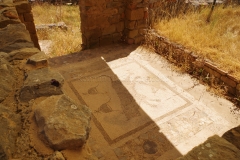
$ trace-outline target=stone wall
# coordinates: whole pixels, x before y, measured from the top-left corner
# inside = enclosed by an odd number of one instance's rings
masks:
[[[112,43],[120,41],[122,36],[122,32],[124,28],[124,15],[125,5],[124,0],[80,0],[79,7],[80,7],[81,27],[83,46],[86,48],[90,48],[96,46]]]
[[[145,29],[150,28],[154,21],[158,18],[168,17],[168,16],[172,17],[176,15],[181,12],[186,12],[188,6],[185,2],[185,0],[101,0],[97,1],[93,0],[81,0],[79,4],[82,38],[83,48],[90,48],[122,41],[123,42],[127,42],[129,44],[137,44],[144,40]],[[28,31],[29,31],[30,35],[35,47],[40,49],[39,45],[32,13],[31,10],[31,6],[27,0],[14,0],[14,4],[16,8],[18,16],[21,22],[25,24]],[[10,18],[14,20],[14,17]]]
[[[81,148],[86,142],[89,136],[91,113],[87,106],[76,103],[69,98],[65,93],[63,89],[64,79],[57,71],[51,70],[48,66],[48,61],[45,53],[40,51],[34,44],[32,35],[36,34],[30,7],[27,1],[23,2],[14,2],[11,0],[0,0],[0,74],[0,150],[0,160],[19,159],[59,159],[55,157],[54,151]],[[64,160],[61,152],[56,152],[61,155],[60,159]],[[80,129],[76,131],[76,127]],[[79,155],[80,159],[84,159]],[[42,153],[43,150],[47,152]],[[37,146],[41,143],[40,147]]]
[[[131,1],[127,1],[127,4],[125,12],[125,32],[124,34],[126,38],[127,43],[130,44],[134,43],[137,44],[144,40],[144,36],[147,28],[152,28],[153,24],[155,21],[160,19],[174,17],[182,13],[186,13],[190,8],[188,3],[185,3],[185,0],[129,0]]]
[[[30,34],[31,39],[33,42],[35,47],[39,49],[40,49],[39,43],[38,42],[38,38],[36,32],[34,21],[33,17],[31,4],[26,0],[15,0],[14,3],[16,10],[18,14],[18,16],[21,22],[25,24],[26,27]]]
[[[145,30],[148,26],[147,20],[148,18],[148,13],[149,1],[147,0],[133,0],[131,1],[127,1],[127,4],[125,12],[125,30],[124,32],[125,38],[128,44],[136,43],[140,43],[144,38],[144,28]]]
[[[94,47],[106,44],[109,44],[120,41],[126,42],[129,44],[137,44],[144,40],[145,29],[150,28],[152,24],[157,18],[166,17],[172,17],[179,14],[179,13],[186,12],[189,6],[185,2],[185,0],[120,0],[101,0],[97,1],[93,0],[81,0],[79,4],[81,19],[81,26],[83,42],[83,46],[86,48]]]

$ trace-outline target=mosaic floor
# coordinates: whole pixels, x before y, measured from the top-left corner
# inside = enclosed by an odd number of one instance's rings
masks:
[[[239,124],[239,114],[231,115],[230,111],[233,106],[230,102],[215,96],[207,92],[205,87],[195,80],[184,74],[178,72],[160,56],[141,47],[116,45],[95,50],[88,50],[78,54],[74,54],[63,58],[57,58],[50,61],[52,68],[59,71],[65,79],[65,90],[77,101],[88,106],[92,112],[92,129],[89,140],[89,144],[93,154],[99,159],[103,160],[111,159],[130,160],[161,159],[166,160],[175,159],[181,155],[185,154],[195,146],[201,143],[210,136],[216,134],[220,135],[229,129]]]

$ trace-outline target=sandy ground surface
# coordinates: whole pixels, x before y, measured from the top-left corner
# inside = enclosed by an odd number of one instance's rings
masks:
[[[240,124],[240,115],[237,111],[233,113],[234,107],[232,103],[225,99],[208,92],[208,88],[195,79],[191,78],[188,74],[178,72],[175,67],[168,63],[165,59],[153,52],[147,50],[142,47],[117,44],[110,46],[102,47],[97,49],[87,50],[78,53],[56,58],[50,59],[50,67],[54,70],[59,71],[65,79],[64,90],[70,97],[79,103],[85,104],[92,110],[92,128],[87,146],[91,149],[91,153],[100,160],[111,159],[111,160],[118,159],[124,160],[157,159],[168,160],[177,158],[191,150],[195,146],[203,142],[209,137],[216,134],[221,136],[226,131]],[[78,159],[77,155],[70,154],[74,160]]]

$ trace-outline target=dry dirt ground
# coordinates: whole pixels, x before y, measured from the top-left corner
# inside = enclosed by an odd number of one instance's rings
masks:
[[[65,79],[64,90],[69,96],[77,102],[88,106],[92,112],[92,116],[90,137],[87,144],[90,149],[86,153],[98,159],[104,160],[109,159],[113,160],[118,159],[124,160],[156,159],[168,160],[177,158],[185,154],[195,146],[203,142],[209,137],[216,134],[221,136],[226,131],[240,124],[240,115],[238,112],[232,113],[235,107],[232,103],[225,99],[207,91],[207,87],[203,85],[197,80],[192,78],[187,74],[181,73],[175,70],[175,67],[170,64],[160,56],[142,47],[117,44],[110,46],[102,47],[97,49],[87,50],[77,53],[50,59],[50,67],[54,70],[59,71]],[[75,154],[63,151],[63,155],[68,158],[71,154],[73,160],[81,159],[78,152]],[[41,147],[41,151],[44,155],[45,151]]]

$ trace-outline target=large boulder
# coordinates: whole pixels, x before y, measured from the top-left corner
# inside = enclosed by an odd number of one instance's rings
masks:
[[[197,159],[205,160],[209,159],[218,160],[239,160],[240,158],[240,150],[238,150],[235,146],[224,139],[216,135],[215,135],[211,137],[210,137],[202,144],[194,148],[186,154],[186,155],[182,157],[177,159],[178,160],[199,160]]]
[[[15,80],[13,76],[13,71],[11,66],[4,58],[0,58],[0,102],[2,102],[9,94],[12,90],[13,86]]]
[[[53,71],[48,68],[42,68],[44,69],[40,69],[34,70],[29,72],[22,88],[20,92],[20,96],[19,97],[22,102],[27,102],[32,99],[35,99],[39,97],[45,97],[55,95],[59,95],[63,94],[61,88],[64,82],[64,80],[62,76],[57,72]]]
[[[37,124],[39,128],[39,133],[40,137],[45,138],[41,140],[43,140],[55,150],[74,149],[81,148],[88,138],[90,129],[90,123],[91,115],[90,111],[87,106],[83,105],[78,105],[70,99],[64,95],[59,96],[52,96],[47,98],[37,105],[35,109],[34,108],[34,113]]]
[[[228,131],[224,133],[222,137],[228,141],[233,144],[240,150],[240,126],[233,128]]]
[[[18,138],[18,132],[20,131],[21,127],[21,117],[10,110],[5,106],[0,104],[0,145],[0,159],[10,159],[12,154],[16,152],[16,147],[15,147],[17,136]]]

